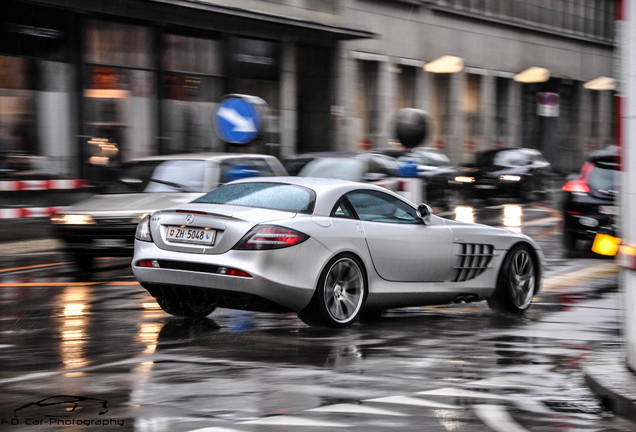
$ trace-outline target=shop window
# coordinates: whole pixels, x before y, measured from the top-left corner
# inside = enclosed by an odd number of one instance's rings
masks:
[[[34,101],[32,61],[21,58],[0,56],[0,170],[12,170],[17,167],[9,166],[19,159],[14,156],[20,155],[32,155],[38,152],[33,116],[34,112]]]
[[[85,58],[87,62],[143,68],[150,68],[152,64],[152,34],[150,28],[98,20],[89,20],[85,36]]]
[[[358,85],[356,96],[356,117],[358,120],[358,144],[361,149],[366,150],[373,146],[371,139],[379,130],[379,104],[378,85],[379,63],[375,61],[360,60],[358,69],[360,77],[357,81]]]
[[[223,95],[223,81],[221,77],[221,43],[216,40],[196,38],[179,35],[166,34],[163,41],[162,63],[165,71],[163,75],[162,126],[162,151],[166,153],[212,151],[222,150],[222,145],[214,133],[211,126],[215,105]]]
[[[504,141],[508,133],[508,126],[509,118],[508,120],[509,88],[510,81],[506,78],[498,77],[496,79],[496,92],[495,99],[496,103],[495,108],[495,133],[497,141]]]

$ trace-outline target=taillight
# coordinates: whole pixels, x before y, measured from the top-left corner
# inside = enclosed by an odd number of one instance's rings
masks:
[[[299,244],[309,238],[309,236],[300,232],[290,229],[278,226],[270,225],[258,225],[245,235],[234,248],[240,250],[266,250],[283,248]]]
[[[581,180],[573,180],[565,183],[562,188],[563,191],[573,193],[590,193],[591,191],[587,183]]]
[[[135,234],[135,239],[142,241],[152,242],[152,236],[150,230],[150,215],[147,215],[142,218],[142,220],[138,223]]]

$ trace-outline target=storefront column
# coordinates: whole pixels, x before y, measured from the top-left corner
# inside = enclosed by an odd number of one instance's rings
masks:
[[[508,103],[509,109],[508,114],[509,130],[507,139],[501,144],[506,147],[522,147],[522,108],[523,104],[522,95],[522,91],[523,85],[511,79],[509,82],[510,88]]]
[[[396,110],[395,103],[395,94],[397,86],[397,81],[396,74],[391,71],[391,63],[389,58],[378,63],[378,86],[377,90],[378,118],[379,123],[376,135],[372,137],[373,144],[374,148],[382,148],[388,146],[389,138],[393,137],[392,127],[395,117]]]
[[[496,77],[490,74],[481,75],[481,91],[482,99],[480,103],[480,109],[482,125],[481,135],[477,141],[475,151],[481,151],[486,150],[492,147],[492,144],[496,139]]]
[[[297,46],[287,42],[282,44],[281,63],[280,90],[280,143],[281,147],[279,156],[282,158],[296,153],[295,142],[296,142],[298,122],[297,119],[297,94],[298,90],[297,75]]]
[[[462,109],[461,100],[462,93],[465,83],[465,73],[454,73],[450,74],[449,99],[450,108],[448,121],[449,123],[448,133],[445,139],[447,147],[447,153],[450,159],[456,163],[471,162],[471,155],[465,155],[463,149],[464,126],[465,120]]]

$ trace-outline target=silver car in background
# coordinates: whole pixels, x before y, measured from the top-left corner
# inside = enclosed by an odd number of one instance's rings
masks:
[[[240,179],[225,185],[189,203],[154,212],[141,221],[137,229],[132,269],[138,281],[157,301],[163,310],[172,315],[195,318],[209,315],[216,307],[271,312],[295,312],[307,324],[334,327],[349,326],[364,311],[379,311],[388,308],[486,300],[493,309],[521,315],[529,306],[540,285],[542,254],[535,242],[525,235],[489,226],[457,222],[434,216],[426,204],[416,205],[383,187],[345,180],[295,177]]]
[[[241,177],[286,175],[286,171],[278,159],[271,155],[230,153],[189,153],[183,154],[154,156],[136,159],[124,164],[117,170],[102,192],[66,208],[51,219],[55,235],[63,241],[64,249],[71,255],[79,269],[88,271],[95,257],[122,257],[132,256],[135,230],[138,222],[146,215],[155,210],[191,201],[227,182]]]

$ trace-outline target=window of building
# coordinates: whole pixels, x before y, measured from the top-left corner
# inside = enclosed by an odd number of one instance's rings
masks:
[[[503,20],[510,24],[535,27],[545,30],[590,38],[606,42],[611,42],[613,38],[613,28],[615,1],[609,0],[436,0],[432,3],[441,8],[481,18]]]
[[[398,109],[415,107],[416,103],[416,96],[415,92],[416,80],[416,75],[417,67],[402,65],[397,65],[395,71],[397,75],[397,83],[398,87],[397,96],[397,107]]]
[[[162,66],[164,70],[163,77],[162,121],[161,150],[166,153],[193,152],[223,150],[222,145],[210,126],[216,104],[223,94],[223,81],[221,77],[222,58],[221,45],[218,40],[206,39],[166,33],[163,38],[163,47]]]
[[[509,132],[509,120],[508,116],[509,102],[509,90],[510,80],[506,78],[497,77],[495,81],[495,102],[496,100],[495,109],[495,137],[497,141],[504,141],[504,139]]]
[[[132,158],[152,154],[154,147],[156,134],[155,115],[156,88],[153,55],[153,34],[150,28],[99,20],[87,20],[84,27],[85,49],[83,117],[83,135],[87,136],[85,145],[82,152],[88,165],[89,177],[98,184],[109,172],[112,168]]]
[[[356,107],[357,131],[356,135],[359,143],[363,149],[372,147],[372,137],[379,132],[379,106],[378,83],[379,63],[375,61],[360,60],[358,63],[358,70],[359,78],[357,81],[358,85],[356,93]]]

